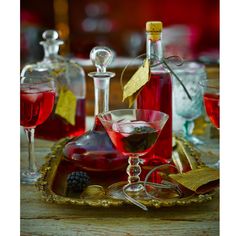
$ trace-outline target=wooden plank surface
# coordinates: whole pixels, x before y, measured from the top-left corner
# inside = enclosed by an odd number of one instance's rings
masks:
[[[219,196],[217,193],[212,201],[201,204],[196,204],[189,206],[154,209],[150,209],[147,213],[134,206],[130,206],[115,208],[102,208],[82,207],[67,205],[50,204],[42,201],[39,193],[34,186],[21,185],[21,235],[57,235],[69,236],[80,235],[118,235],[116,236],[124,235],[128,236],[139,235],[192,235],[219,235]],[[53,143],[41,140],[36,140],[36,153],[39,166],[44,162],[44,157],[49,151]],[[25,137],[21,137],[21,168],[26,167],[27,163],[27,147]]]

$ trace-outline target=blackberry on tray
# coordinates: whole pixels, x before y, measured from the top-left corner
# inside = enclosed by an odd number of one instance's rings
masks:
[[[89,184],[90,183],[90,179],[86,172],[81,171],[77,171],[69,174],[67,178],[67,193],[79,193],[83,191]]]

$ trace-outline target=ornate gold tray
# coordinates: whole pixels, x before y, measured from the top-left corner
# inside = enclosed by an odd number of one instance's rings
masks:
[[[45,164],[41,167],[40,172],[43,174],[36,184],[36,186],[41,193],[43,199],[49,202],[60,204],[71,204],[83,206],[102,207],[115,207],[129,204],[133,204],[127,200],[113,199],[106,194],[106,190],[109,185],[124,179],[125,173],[118,175],[115,173],[107,178],[107,176],[98,175],[94,176],[90,176],[92,180],[91,185],[82,194],[71,196],[66,196],[66,180],[69,173],[78,170],[72,163],[64,159],[62,152],[64,146],[68,139],[63,139],[54,145],[50,153],[46,157]],[[202,164],[200,160],[200,155],[189,142],[179,137],[174,137],[173,140],[174,141],[172,158],[179,172],[184,172],[193,169]],[[176,197],[165,199],[153,200],[155,199],[141,199],[138,201],[146,206],[155,208],[175,206],[178,205],[188,205],[194,203],[200,203],[211,200],[215,192],[214,191],[206,194],[198,195],[193,193],[185,194],[184,197]]]

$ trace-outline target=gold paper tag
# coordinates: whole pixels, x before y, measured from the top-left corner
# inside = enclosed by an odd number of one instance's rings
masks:
[[[75,125],[75,121],[76,105],[76,97],[73,93],[73,92],[69,90],[66,86],[63,86],[60,88],[59,97],[56,108],[55,113],[63,118],[69,123],[72,125]],[[60,128],[59,126],[58,128]]]
[[[215,181],[219,181],[219,170],[207,167],[201,167],[197,169],[196,169],[180,174],[170,174],[169,177],[176,181],[188,189],[197,193],[203,193],[212,190],[212,185],[215,187],[218,183]]]
[[[141,88],[149,81],[150,75],[149,59],[145,59],[143,65],[139,67],[139,68],[131,78],[126,84],[124,87],[123,94],[123,101],[127,98],[129,98],[129,106],[130,108],[133,104]]]

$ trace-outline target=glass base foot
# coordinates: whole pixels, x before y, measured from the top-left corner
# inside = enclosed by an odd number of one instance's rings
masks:
[[[38,171],[36,172],[31,172],[28,170],[26,170],[22,172],[21,175],[21,183],[24,184],[34,184],[38,179],[41,175]]]
[[[198,138],[194,136],[185,136],[184,138],[190,142],[195,145],[202,145],[204,142]]]
[[[124,181],[122,182],[115,183],[109,186],[107,190],[107,194],[111,197],[115,199],[121,199],[123,200],[128,198],[125,195],[123,190],[125,187],[125,193],[129,196],[133,198],[138,200],[139,199],[146,200],[154,198],[160,199],[179,198],[180,194],[177,189],[174,185],[157,184],[149,182],[146,185],[146,190],[145,192],[144,186],[144,182],[140,181],[142,182],[133,185],[129,185],[128,182]]]
[[[147,184],[146,187],[146,192],[144,186],[144,182],[140,182],[136,184],[131,185],[126,182],[118,182],[108,187],[107,192],[108,196],[115,199],[123,200],[127,200],[131,202],[135,205],[143,209],[143,210],[147,210],[147,207],[141,202],[146,201],[152,199],[158,199],[179,198],[181,194],[176,188],[170,185],[156,185],[152,183]]]
[[[147,196],[145,192],[143,184],[138,183],[133,185],[127,186],[128,185],[128,182],[124,181],[122,182],[115,183],[109,186],[107,190],[107,194],[111,197],[115,199],[119,199],[123,200],[126,199],[125,195],[123,191],[123,189],[126,185],[125,192],[131,197],[137,199],[143,199],[147,198]]]

